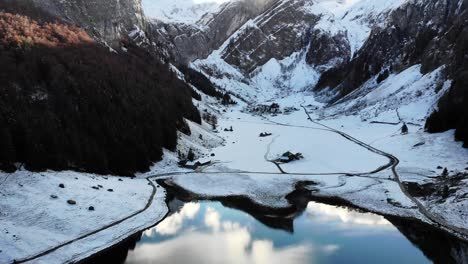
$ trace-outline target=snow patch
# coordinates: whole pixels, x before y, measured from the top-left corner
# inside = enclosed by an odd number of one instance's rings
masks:
[[[201,0],[143,0],[142,5],[145,15],[151,18],[159,20],[168,23],[175,23],[194,24],[198,21],[205,15],[209,13],[214,13],[219,10],[219,5],[228,0],[207,0],[209,1]]]

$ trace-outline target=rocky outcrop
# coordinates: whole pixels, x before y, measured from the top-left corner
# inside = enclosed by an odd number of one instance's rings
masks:
[[[236,67],[245,73],[250,73],[273,58],[280,60],[290,55],[294,52],[302,50],[308,43],[308,38],[307,33],[310,27],[316,23],[319,18],[304,11],[302,8],[305,4],[304,0],[298,1],[279,1],[272,6],[250,23],[246,24],[241,31],[237,32],[237,36],[233,38],[222,54],[222,58],[228,63]]]
[[[87,32],[98,40],[101,40],[114,47],[118,45],[120,40],[127,36],[128,32],[136,26],[141,28],[145,28],[146,24],[141,5],[141,0],[69,0],[65,1],[59,0],[3,0],[15,5],[22,1],[25,6],[38,8],[48,13],[54,17],[60,18],[70,23],[75,24],[86,30]]]
[[[447,79],[453,80],[452,89],[440,100],[439,109],[428,120],[427,127],[430,132],[438,132],[457,127],[457,139],[468,141],[466,116],[468,106],[466,80],[467,73],[468,13],[467,15],[468,0],[457,1],[453,0],[445,1],[429,0],[431,1],[411,1],[392,12],[389,16],[383,28],[375,28],[364,45],[349,63],[343,63],[329,70],[322,75],[315,89],[318,93],[326,88],[335,91],[336,97],[331,98],[331,103],[347,95],[375,76],[387,70],[393,73],[397,73],[415,64],[422,64],[421,73],[427,73],[443,65],[446,65],[444,73]]]
[[[231,2],[224,4],[216,14],[206,14],[196,25],[182,24],[170,24],[159,21],[153,21],[151,27],[151,35],[157,39],[160,43],[165,43],[166,47],[169,46],[168,51],[173,58],[179,62],[188,62],[197,59],[207,57],[212,51],[216,49],[243,25],[249,20],[257,16],[278,0],[244,0]]]
[[[422,62],[425,70],[430,70],[440,64],[447,65],[446,73],[448,79],[453,80],[451,89],[440,99],[437,110],[427,119],[426,128],[429,132],[441,132],[450,129],[456,129],[455,135],[456,139],[464,142],[464,146],[468,148],[468,45],[468,1],[464,0],[454,4],[458,8],[446,8],[446,20],[451,21],[448,25],[448,29],[436,35],[428,44],[422,55]]]
[[[89,32],[98,37],[103,39],[111,45],[115,45],[123,37],[127,35],[130,30],[134,28],[135,25],[141,28],[145,28],[145,20],[141,6],[141,0],[71,0],[67,1],[55,0],[34,0],[37,4],[42,3],[51,6],[55,14],[70,20],[79,25]]]
[[[310,47],[306,55],[306,62],[310,65],[314,66],[320,70],[321,68],[325,69],[329,66],[339,65],[345,63],[349,62],[351,58],[351,49],[349,43],[345,34],[340,32],[339,34],[335,35],[331,35],[316,28],[311,34],[309,47]]]

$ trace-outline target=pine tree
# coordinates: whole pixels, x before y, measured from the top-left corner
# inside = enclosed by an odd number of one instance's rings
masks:
[[[192,149],[189,149],[189,151],[187,155],[187,159],[190,161],[194,161],[195,157],[195,155]]]
[[[218,121],[216,116],[214,115],[213,114],[211,119],[212,125],[214,131],[217,127]]]
[[[401,129],[401,134],[405,135],[408,134],[408,128],[406,124],[407,123],[404,123]]]
[[[228,93],[224,93],[223,97],[222,98],[222,104],[224,105],[228,105],[233,103],[233,102],[229,94]]]
[[[445,167],[442,173],[442,175],[443,177],[447,177],[448,175],[448,169],[446,168]]]
[[[10,131],[2,125],[2,127],[0,127],[0,170],[4,170],[8,172],[11,172],[15,170],[13,164],[16,158],[16,153]]]
[[[449,187],[446,185],[444,185],[442,193],[442,196],[445,200],[449,195]]]

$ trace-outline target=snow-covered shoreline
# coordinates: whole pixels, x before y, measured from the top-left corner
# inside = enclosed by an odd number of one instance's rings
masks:
[[[455,195],[446,199],[440,197],[440,192],[432,194],[429,198],[422,196],[412,197],[401,184],[415,183],[419,185],[436,184],[442,177],[442,168],[448,167],[449,174],[448,178],[455,178],[466,173],[468,150],[462,147],[462,143],[453,141],[453,131],[437,134],[427,134],[421,126],[410,125],[409,134],[401,134],[401,125],[405,122],[399,122],[399,126],[374,123],[370,120],[363,119],[360,115],[342,115],[324,119],[320,117],[322,112],[312,96],[294,97],[272,100],[285,107],[304,105],[311,105],[305,109],[321,123],[347,133],[372,147],[395,155],[400,161],[395,169],[399,177],[397,182],[391,168],[375,173],[369,172],[385,164],[386,159],[372,159],[374,153],[365,151],[361,153],[352,146],[320,134],[319,126],[314,126],[301,109],[288,114],[276,114],[265,117],[249,114],[240,106],[223,115],[219,123],[221,134],[226,140],[226,144],[213,150],[217,162],[195,174],[185,175],[173,175],[169,182],[203,198],[244,197],[261,206],[276,208],[283,208],[289,206],[286,196],[295,190],[295,186],[298,182],[311,181],[317,184],[310,187],[316,197],[341,198],[356,206],[376,213],[417,219],[437,227],[439,224],[433,222],[421,213],[420,209],[432,217],[439,219],[456,230],[466,230],[468,223],[466,219],[468,202],[463,198],[468,186],[465,179],[448,189],[456,191]],[[305,156],[304,160],[281,165],[286,175],[277,170],[268,160],[278,156],[285,151],[299,151]],[[425,111],[420,111],[411,116],[409,105],[401,108],[400,112],[405,120],[421,121]],[[428,109],[432,100],[423,97],[410,103]],[[385,120],[395,111],[391,109],[381,112],[376,118]],[[273,136],[265,138],[258,137],[260,132],[270,132]],[[233,126],[233,132],[222,130]],[[344,157],[350,157],[349,164]],[[440,189],[444,186],[434,187]]]
[[[149,173],[138,175],[135,179],[70,172],[56,172],[34,173],[20,171],[13,174],[0,174],[1,194],[0,208],[2,227],[0,231],[0,262],[9,263],[40,254],[52,248],[57,248],[44,256],[33,259],[33,263],[58,263],[78,261],[97,253],[157,223],[164,218],[168,210],[165,201],[165,190],[156,184],[156,180],[163,179],[201,198],[224,199],[231,197],[243,197],[264,208],[280,209],[292,206],[286,197],[295,191],[299,183],[308,183],[301,186],[310,191],[314,197],[330,199],[342,199],[357,207],[379,214],[415,219],[435,226],[402,191],[389,168],[373,173],[376,169],[388,163],[388,159],[363,148],[311,122],[299,105],[307,105],[314,118],[321,118],[312,97],[293,97],[278,100],[279,104],[286,107],[294,106],[299,109],[288,114],[265,116],[246,113],[244,104],[228,108],[214,104],[200,105],[218,113],[218,133],[213,133],[207,124],[199,125],[191,123],[192,136],[181,135],[179,148],[185,151],[193,147],[199,156],[212,161],[211,165],[193,171],[177,167],[177,154],[165,151],[165,160],[157,164]],[[411,126],[408,135],[402,135],[397,131],[399,127],[362,121],[359,116],[340,116],[335,118],[320,119],[320,123],[343,131],[374,147],[393,154],[401,160],[397,169],[402,181],[423,184],[436,182],[442,172],[437,166],[449,167],[450,176],[464,172],[468,151],[452,139],[453,131],[432,135]],[[428,200],[421,197],[416,198],[432,213],[442,218],[452,225],[466,230],[467,200],[461,198],[468,188],[466,180],[462,180],[456,188],[456,193],[442,201],[435,196]],[[283,174],[271,161],[286,151],[300,152],[305,156],[303,160],[281,165]],[[149,206],[145,209],[152,192],[150,182],[155,184],[156,192]],[[108,224],[133,216],[113,226],[100,230]],[[391,115],[386,113],[378,117],[387,122]],[[76,200],[75,206],[66,203],[71,199]],[[265,132],[273,134],[265,137],[258,136]],[[95,210],[90,212],[89,206],[93,206]],[[425,143],[415,147],[420,141]]]
[[[145,178],[130,179],[112,176],[101,176],[72,172],[55,172],[33,173],[22,171],[12,174],[0,174],[1,185],[0,216],[1,227],[0,238],[0,263],[20,262],[45,263],[59,263],[74,262],[85,258],[125,239],[132,234],[150,227],[164,218],[168,211],[165,201],[166,191],[158,185],[154,183],[155,192],[151,192],[153,187]],[[77,204],[68,204],[72,200]]]

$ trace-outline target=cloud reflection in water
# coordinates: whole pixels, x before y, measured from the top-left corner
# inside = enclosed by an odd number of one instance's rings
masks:
[[[185,220],[189,219],[193,219],[200,209],[200,204],[191,202],[192,203],[187,203],[177,212],[171,215],[165,219],[155,227],[151,229],[144,232],[144,236],[153,237],[157,234],[164,235],[173,235],[177,233],[181,228]]]
[[[356,211],[352,211],[346,208],[341,208],[320,203],[310,202],[307,207],[306,211],[308,216],[316,221],[325,222],[340,222],[342,227],[354,227],[358,226],[376,228],[391,228],[394,226],[382,216],[369,213],[363,213]]]
[[[342,251],[340,242],[333,240],[328,242],[322,241],[317,236],[333,237],[330,232],[348,236],[363,236],[380,232],[386,235],[391,234],[395,229],[391,223],[381,216],[353,211],[348,209],[311,202],[307,206],[304,217],[298,219],[297,225],[302,225],[301,229],[306,239],[299,239],[293,242],[282,243],[285,234],[280,231],[269,231],[265,234],[264,226],[255,221],[252,223],[253,218],[239,211],[220,207],[215,203],[187,203],[177,212],[171,215],[155,227],[143,233],[147,240],[143,243],[139,243],[134,251],[130,251],[126,263],[250,263],[254,264],[279,263],[312,263],[319,262],[326,256],[330,256]]]
[[[155,243],[145,243],[138,245],[135,251],[130,251],[126,263],[243,263],[261,264],[280,263],[314,263],[313,257],[314,253],[331,254],[340,248],[336,245],[314,245],[310,243],[300,243],[294,246],[276,247],[272,240],[255,239],[247,227],[235,221],[223,221],[221,213],[211,206],[207,206],[205,210],[200,210],[200,204],[194,203],[187,203],[176,213],[168,217],[156,227],[144,233],[148,237],[175,235],[179,233],[184,235],[177,236]],[[203,212],[203,228],[194,228],[184,227],[184,221],[194,219],[196,215]]]

